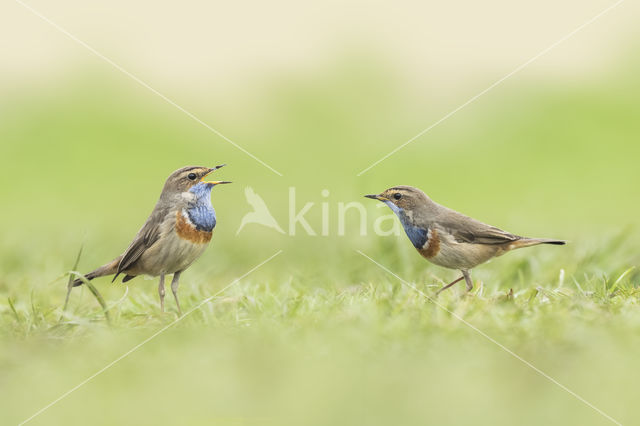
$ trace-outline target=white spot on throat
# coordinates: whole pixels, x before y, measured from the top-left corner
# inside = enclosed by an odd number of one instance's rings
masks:
[[[183,208],[181,211],[181,213],[183,217],[189,225],[195,226],[191,220],[188,213],[186,209]]]
[[[431,228],[429,228],[427,232],[427,239],[423,245],[421,249],[428,249],[429,246],[431,242],[432,232]]]

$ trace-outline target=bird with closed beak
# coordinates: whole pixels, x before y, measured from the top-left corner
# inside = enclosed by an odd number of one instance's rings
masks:
[[[417,188],[409,186],[395,186],[377,195],[364,195],[368,198],[380,200],[390,207],[399,219],[410,241],[420,254],[430,262],[446,268],[460,270],[463,276],[438,290],[437,294],[449,288],[465,278],[467,291],[472,290],[473,284],[470,274],[471,269],[511,250],[543,244],[563,245],[567,242],[560,240],[522,237],[483,223],[432,201],[424,192]]]
[[[159,199],[150,215],[129,246],[122,255],[73,282],[74,287],[83,284],[84,280],[91,280],[98,277],[114,275],[113,282],[120,274],[124,274],[123,282],[127,282],[139,275],[160,276],[158,289],[161,311],[164,312],[165,276],[173,274],[171,287],[176,303],[179,315],[182,315],[178,295],[178,284],[181,273],[200,257],[210,242],[213,230],[216,225],[216,215],[211,203],[211,190],[215,185],[232,183],[227,181],[206,181],[205,177],[225,165],[220,165],[212,168],[195,166],[185,167],[175,171],[167,178]]]

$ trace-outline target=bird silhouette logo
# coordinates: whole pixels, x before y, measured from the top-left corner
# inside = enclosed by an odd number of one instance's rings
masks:
[[[285,233],[270,212],[263,199],[250,187],[245,187],[245,196],[248,203],[254,210],[245,214],[236,233],[237,236],[246,224],[259,224],[274,229],[283,234]]]

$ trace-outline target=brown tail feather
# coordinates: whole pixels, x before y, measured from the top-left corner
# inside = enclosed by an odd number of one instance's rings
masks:
[[[87,280],[91,280],[98,277],[106,276],[111,275],[116,273],[119,262],[120,262],[121,256],[89,273],[84,276]],[[73,281],[73,287],[79,286],[83,284],[83,280],[79,278]]]
[[[567,241],[550,239],[532,238],[523,238],[510,243],[510,248],[514,249],[533,246],[541,244],[565,245]]]

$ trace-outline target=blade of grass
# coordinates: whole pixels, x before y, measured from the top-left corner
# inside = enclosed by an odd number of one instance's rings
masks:
[[[613,284],[609,290],[610,294],[613,294],[618,287],[619,285],[625,277],[631,273],[635,268],[635,266],[632,266],[623,272]]]
[[[62,320],[63,316],[67,309],[69,301],[71,291],[73,288],[74,275],[69,273],[69,278],[67,286],[67,291],[61,317],[59,321]],[[72,269],[72,270],[77,271],[79,263],[83,249],[84,244],[81,244],[80,248],[77,255],[76,260]]]
[[[94,296],[102,308],[104,314],[107,321],[107,323],[111,324],[110,315],[108,311],[108,308],[103,297],[94,285],[88,280],[83,276],[79,277],[91,292]]]
[[[18,322],[22,322],[22,320],[15,307],[12,299],[10,298],[12,297],[7,297],[8,303]]]
[[[108,323],[111,324],[108,308],[103,297],[94,285],[81,274],[75,271],[77,270],[84,246],[82,243],[78,252],[74,266],[72,271],[69,272],[69,279],[67,285],[67,291],[61,317],[60,316],[59,322],[63,319],[69,303],[70,294],[73,288],[73,281],[76,276],[81,279],[94,296],[102,308],[103,312]]]

